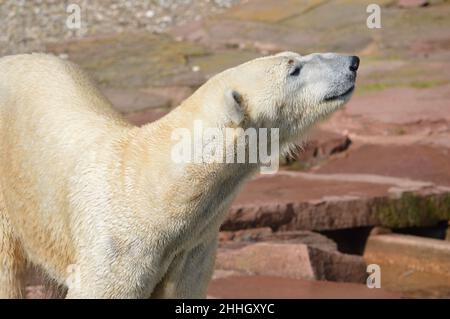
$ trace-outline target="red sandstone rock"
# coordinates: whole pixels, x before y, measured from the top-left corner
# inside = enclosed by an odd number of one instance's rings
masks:
[[[141,112],[137,112],[126,114],[126,118],[132,123],[138,126],[140,126],[157,120],[167,114],[167,110],[160,110],[148,109]]]
[[[367,243],[364,254],[364,258],[368,264],[377,264],[381,272],[381,287],[387,289],[400,292],[406,297],[417,298],[450,298],[450,242],[444,240],[440,240],[407,235],[393,234],[378,235],[370,236]]]
[[[350,100],[345,109],[345,113],[349,116],[356,116],[387,124],[394,124],[401,125],[423,121],[450,120],[450,100],[448,96],[450,85],[449,84],[424,89],[406,88],[393,88],[384,90],[379,92],[369,93],[360,96],[356,96]]]
[[[351,141],[347,135],[337,133],[318,129],[315,129],[309,138],[309,144],[307,141],[307,148],[312,147],[314,150],[314,156],[320,158],[325,158],[329,156],[346,150],[350,145]],[[300,156],[301,159],[301,153]]]
[[[450,149],[413,144],[414,145],[369,145],[371,144],[353,148],[345,157],[335,158],[324,164],[314,172],[329,174],[332,173],[361,174],[371,174],[400,177],[431,182],[441,185],[450,186]]]
[[[426,272],[442,274],[444,276],[448,276],[450,281],[450,243],[444,240],[440,240],[409,235],[391,234],[370,236],[367,242],[364,257],[369,263],[383,263],[400,265],[408,268]]]
[[[450,220],[448,224],[449,224],[449,225],[447,229],[446,236],[446,240],[449,241],[450,241]]]
[[[237,44],[259,50],[263,54],[278,52],[288,50],[297,47],[305,46],[312,47],[317,44],[318,40],[308,34],[302,34],[290,32],[290,28],[282,25],[266,24],[253,21],[245,21],[222,19],[216,19],[218,20],[194,22],[181,26],[173,28],[169,32],[175,37],[180,37],[187,40],[200,43],[214,50],[228,48]]]
[[[125,114],[130,113],[142,111],[147,109],[156,108],[168,108],[170,105],[170,99],[162,94],[156,94],[152,92],[146,92],[141,90],[123,89],[104,89],[103,92],[106,96],[111,102],[118,111]]]
[[[268,237],[272,234],[272,230],[268,227],[264,227],[262,228],[248,229],[236,231],[221,231],[219,234],[219,242],[236,241],[255,241],[263,239]]]
[[[406,8],[421,7],[427,6],[429,5],[429,1],[425,0],[399,0],[398,2],[398,6],[402,8]]]
[[[299,146],[300,148],[297,154],[293,154],[294,158],[288,156],[285,161],[288,164],[298,161],[302,164],[309,166],[316,164],[326,159],[332,155],[338,153],[345,151],[350,146],[351,142],[350,138],[346,135],[320,129],[314,129],[308,136],[305,142],[299,142]]]
[[[381,298],[401,298],[400,294],[387,291],[384,289],[369,289],[364,284],[346,283],[340,283],[310,280],[287,278],[271,276],[250,276],[239,276],[221,277],[214,280],[209,284],[208,295],[211,298],[251,298],[262,299],[287,298],[304,299],[325,298],[364,299]]]
[[[277,233],[268,236],[255,243],[223,243],[220,248],[216,259],[216,269],[259,275],[280,276],[284,277],[353,282],[364,282],[367,275],[365,263],[360,256],[349,255],[338,252],[334,242],[319,234],[305,231],[295,232]]]
[[[315,174],[285,171],[281,171],[277,174],[259,176],[249,182],[243,189],[233,204],[227,218],[222,226],[222,230],[235,230],[248,228],[265,227],[284,230],[325,230],[367,226],[375,226],[383,224],[376,207],[388,205],[396,210],[395,215],[406,223],[411,222],[408,216],[410,208],[402,206],[401,195],[407,192],[412,192],[419,198],[432,198],[443,205],[450,191],[449,188],[436,186],[431,183],[417,182],[405,179],[374,175],[354,174]]]

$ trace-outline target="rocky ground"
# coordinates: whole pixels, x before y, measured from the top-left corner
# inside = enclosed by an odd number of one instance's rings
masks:
[[[0,20],[2,24],[2,33],[0,37],[0,54],[5,54],[30,51],[31,50],[44,50],[44,42],[56,42],[76,38],[81,38],[132,31],[160,33],[175,25],[179,25],[191,21],[198,21],[203,17],[211,14],[220,12],[238,2],[237,0],[152,0],[148,1],[112,0],[93,1],[85,0],[60,1],[56,0],[36,0],[32,1],[20,0],[0,0]],[[74,11],[68,6],[73,4],[78,5],[80,9],[81,19],[81,29],[69,29],[65,23]]]
[[[362,57],[356,94],[348,105],[312,132],[304,151],[296,159],[287,159],[278,175],[255,177],[238,196],[223,227],[215,274],[209,293],[209,297],[290,297],[299,298],[322,297],[376,298],[383,297],[450,297],[450,237],[448,230],[450,215],[450,18],[450,3],[446,1],[380,0],[382,29],[368,29],[366,7],[372,1],[354,0],[304,0],[212,1],[150,1],[147,5],[127,7],[126,1],[90,2],[87,10],[90,23],[82,36],[47,26],[60,25],[56,20],[40,22],[31,28],[20,22],[40,6],[27,4],[19,8],[13,1],[0,1],[0,22],[9,15],[2,53],[13,53],[37,48],[76,61],[89,71],[118,110],[135,124],[142,125],[163,116],[215,73],[252,58],[284,50],[298,51],[305,54],[318,51],[336,51],[357,54]],[[366,265],[372,262],[381,266],[382,289],[368,289],[364,284],[367,277]],[[32,45],[16,40],[21,29],[30,33]],[[30,296],[42,296],[35,286],[29,289]],[[41,29],[50,30],[45,34],[39,34]],[[45,19],[53,19],[54,15],[49,13]],[[51,7],[52,1],[41,1]],[[161,18],[168,23],[155,22]]]

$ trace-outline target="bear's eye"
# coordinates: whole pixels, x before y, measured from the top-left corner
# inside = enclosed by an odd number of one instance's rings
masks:
[[[290,73],[289,75],[292,76],[298,76],[300,73],[300,67],[295,67]]]

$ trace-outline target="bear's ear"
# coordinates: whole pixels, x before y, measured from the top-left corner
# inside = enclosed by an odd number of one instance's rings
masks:
[[[236,91],[235,90],[227,89],[224,94],[225,105],[227,117],[228,116],[234,124],[239,125],[242,121],[244,118],[244,110],[242,101],[243,101],[241,94],[240,94]]]

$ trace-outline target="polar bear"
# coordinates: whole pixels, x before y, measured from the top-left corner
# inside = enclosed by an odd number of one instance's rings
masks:
[[[233,199],[242,183],[257,170],[259,163],[190,163],[174,164],[171,158],[172,139],[171,132],[179,127],[191,129],[195,120],[201,120],[204,125],[221,129],[232,127],[278,128],[280,148],[284,151],[314,124],[339,108],[349,99],[354,89],[359,57],[327,53],[302,56],[291,51],[259,58],[227,70],[213,77],[170,113],[156,122],[138,128],[130,124],[114,111],[110,103],[75,64],[44,54],[31,54],[3,57],[0,61],[0,297],[22,297],[22,274],[27,264],[38,265],[53,280],[68,287],[67,298],[205,298],[207,286],[212,274],[219,228]]]

